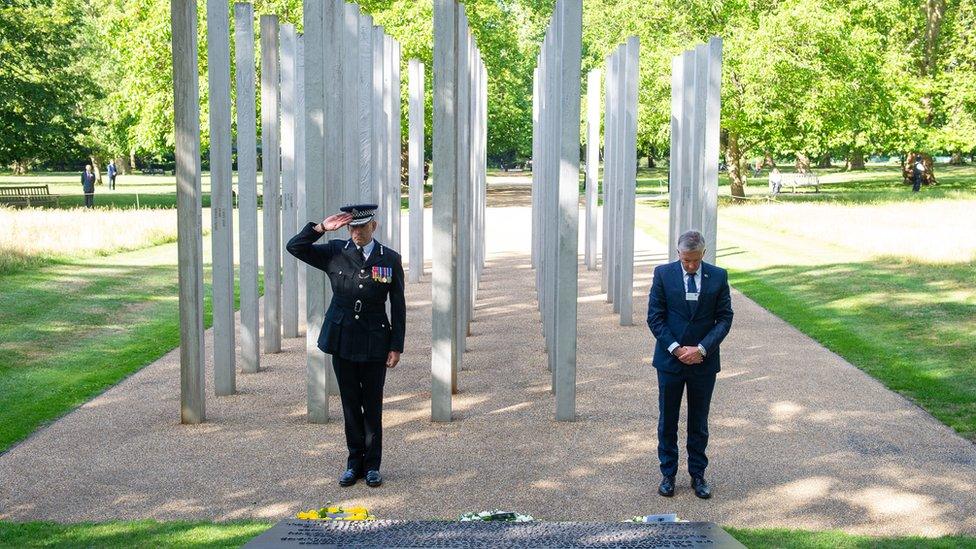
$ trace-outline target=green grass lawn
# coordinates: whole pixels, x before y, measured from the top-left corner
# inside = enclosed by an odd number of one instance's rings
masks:
[[[867,205],[813,203],[799,204],[755,204],[719,208],[718,264],[730,271],[730,283],[753,300],[922,407],[967,438],[976,442],[976,223],[970,213],[976,206],[976,200],[943,199]],[[639,209],[639,226],[662,241],[667,241],[667,208],[643,205]]]
[[[903,200],[911,197],[911,187],[903,184],[899,166],[883,165],[869,165],[866,170],[847,172],[840,168],[814,169],[822,183],[819,193],[812,188],[798,188],[795,195],[788,186],[775,200],[785,202],[818,202],[873,203]],[[916,199],[959,198],[976,198],[976,165],[953,166],[939,165],[935,167],[938,185],[923,188]],[[652,195],[667,194],[668,167],[638,169],[636,194]],[[748,177],[746,187],[746,196],[762,196],[768,193],[768,170],[763,170],[758,178]],[[721,173],[719,179],[719,196],[725,201],[731,194],[727,173]],[[791,172],[793,168],[780,168],[785,172]]]
[[[134,175],[119,176],[115,190],[108,190],[107,176],[104,176],[104,184],[95,186],[95,208],[111,207],[120,208],[176,208],[176,181],[174,175]],[[0,174],[0,186],[48,185],[51,194],[59,195],[59,207],[64,208],[84,206],[84,196],[80,182],[80,173],[50,172],[39,172],[22,175]],[[201,179],[201,201],[204,208],[210,207],[211,201],[210,193],[211,189],[209,172],[203,172]],[[430,208],[432,187],[429,182],[425,187],[425,205]],[[262,175],[259,171],[257,175],[258,197],[258,204],[261,205]],[[401,209],[408,209],[408,200],[405,191],[401,201]],[[233,181],[236,190],[237,180],[236,172]]]
[[[13,523],[0,521],[0,547],[66,547],[129,548],[133,547],[158,548],[168,547],[193,548],[237,548],[269,528],[273,523],[257,521],[246,521],[219,523],[179,521],[165,522],[144,520],[140,521],[115,521],[111,522],[63,524],[48,522]]]
[[[172,243],[114,255],[72,260],[65,259],[35,268],[4,274],[0,282],[0,454],[41,426],[58,418],[179,345],[176,245]],[[210,325],[209,256],[205,268],[206,324]],[[209,250],[209,237],[205,237],[204,249]]]
[[[254,521],[239,521],[224,523],[194,522],[160,522],[145,520],[96,523],[63,524],[44,522],[16,523],[0,521],[0,547],[97,547],[101,548],[156,547],[181,547],[204,548],[239,547],[271,526],[270,522]],[[976,537],[950,536],[940,538],[898,537],[879,538],[847,534],[835,531],[819,532],[778,529],[747,529],[726,527],[726,530],[750,549],[773,548],[821,549],[929,549],[976,548]]]

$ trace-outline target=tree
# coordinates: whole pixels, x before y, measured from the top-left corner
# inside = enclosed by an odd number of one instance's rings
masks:
[[[24,172],[35,162],[62,157],[67,151],[77,151],[75,135],[88,125],[90,114],[83,106],[99,94],[99,89],[85,70],[85,51],[90,45],[91,34],[80,7],[73,2],[12,0],[0,8],[0,89],[0,165],[13,165],[16,172]],[[65,39],[69,32],[72,39]]]

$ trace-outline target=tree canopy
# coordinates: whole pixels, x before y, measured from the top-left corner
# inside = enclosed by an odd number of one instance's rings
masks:
[[[602,65],[605,57],[631,34],[641,38],[638,149],[641,156],[665,157],[670,143],[670,58],[714,35],[723,37],[722,149],[735,183],[747,158],[795,158],[799,168],[832,158],[846,158],[855,168],[867,154],[950,154],[958,161],[976,151],[976,0],[584,0],[583,73]],[[173,148],[169,5],[167,0],[12,0],[0,12],[0,163],[21,166],[82,154],[93,158],[168,157]],[[489,72],[489,158],[496,160],[526,159],[531,153],[532,71],[555,0],[470,0],[464,3]],[[364,0],[359,4],[402,43],[403,100],[407,95],[406,61],[414,57],[426,63],[428,150],[432,111],[432,0]],[[205,1],[199,3],[202,134],[207,151],[206,32]],[[255,1],[255,14],[276,13],[301,29],[301,0]]]

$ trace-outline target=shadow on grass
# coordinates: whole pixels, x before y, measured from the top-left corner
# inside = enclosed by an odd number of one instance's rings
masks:
[[[839,263],[810,266],[779,265],[753,270],[730,270],[730,283],[764,307],[881,381],[890,388],[911,399],[970,440],[976,440],[976,341],[973,330],[976,303],[971,292],[976,283],[976,263],[924,265],[895,258],[882,258],[864,263]]]
[[[39,428],[62,416],[178,346],[179,332],[177,266],[173,264],[110,265],[80,261],[47,266],[37,270],[4,277],[0,283],[0,448],[0,455]],[[205,270],[204,323],[209,327],[212,319],[209,265]],[[235,288],[235,306],[239,305],[239,288]],[[259,292],[264,281],[259,274]]]

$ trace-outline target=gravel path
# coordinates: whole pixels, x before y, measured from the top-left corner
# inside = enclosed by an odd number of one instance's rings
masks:
[[[340,489],[335,482],[345,458],[339,397],[331,397],[331,423],[313,426],[305,422],[304,339],[286,339],[281,354],[262,356],[263,372],[238,376],[239,395],[208,399],[206,425],[186,426],[178,424],[178,351],[172,352],[0,456],[0,519],[11,520],[203,519],[282,518],[329,501],[367,505],[380,519],[453,518],[463,512],[502,507],[550,520],[618,521],[634,514],[677,512],[681,518],[747,527],[837,528],[856,533],[938,535],[976,530],[976,448],[923,411],[741,295],[734,293],[735,322],[723,349],[724,368],[717,383],[711,415],[710,478],[716,496],[708,502],[695,499],[683,472],[674,499],[657,497],[655,373],[649,363],[652,338],[643,320],[652,267],[665,260],[663,245],[639,235],[635,287],[635,327],[619,327],[600,291],[599,272],[580,271],[578,422],[554,423],[531,270],[528,266],[529,208],[512,206],[489,209],[489,256],[451,424],[429,422],[430,279],[408,286],[408,339],[403,361],[388,377],[385,404],[384,487]]]

